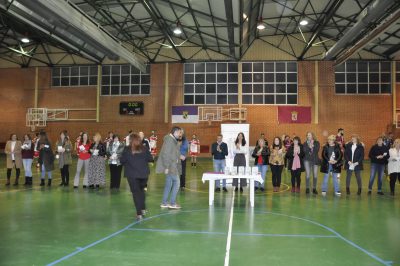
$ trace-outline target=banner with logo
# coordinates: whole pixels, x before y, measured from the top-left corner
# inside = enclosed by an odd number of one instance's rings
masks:
[[[311,123],[311,107],[286,106],[278,106],[278,124],[297,123]]]
[[[198,108],[197,106],[172,106],[172,123],[198,123],[199,121]]]

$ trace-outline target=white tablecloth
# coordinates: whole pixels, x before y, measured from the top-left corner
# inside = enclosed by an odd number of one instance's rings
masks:
[[[214,200],[215,180],[232,179],[236,178],[237,179],[249,179],[250,193],[250,201],[251,207],[254,207],[254,181],[256,181],[262,183],[264,182],[262,178],[261,179],[261,174],[253,175],[226,175],[223,173],[204,173],[202,177],[203,184],[205,181],[209,181],[209,206],[213,205]]]

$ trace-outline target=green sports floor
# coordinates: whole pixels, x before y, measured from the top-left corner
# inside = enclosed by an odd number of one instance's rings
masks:
[[[331,179],[327,197],[306,195],[304,191],[304,174],[301,194],[293,195],[289,192],[290,174],[284,171],[282,192],[276,193],[271,192],[271,172],[267,173],[267,192],[256,192],[254,208],[250,208],[248,189],[242,194],[233,194],[232,189],[227,193],[216,193],[214,206],[208,207],[208,183],[202,184],[201,177],[203,172],[212,170],[211,160],[200,159],[196,168],[187,167],[187,190],[178,194],[178,202],[184,207],[179,211],[160,210],[160,205],[165,178],[152,172],[146,199],[148,214],[142,222],[136,222],[132,196],[124,178],[120,192],[112,192],[107,188],[96,191],[59,187],[60,175],[58,171],[54,172],[53,187],[39,188],[39,175],[35,171],[33,188],[5,187],[5,157],[0,157],[0,265],[200,265],[392,265],[400,265],[400,185],[395,185],[398,193],[395,197],[388,196],[389,184],[385,177],[384,196],[376,195],[376,183],[371,197],[366,194],[369,176],[369,163],[363,173],[363,192],[361,196],[356,195],[356,183],[353,175],[350,196],[343,195],[339,198],[333,196]],[[322,174],[318,180],[318,192],[322,181]],[[71,170],[71,180],[75,171],[74,165]],[[340,185],[344,191],[344,177]]]

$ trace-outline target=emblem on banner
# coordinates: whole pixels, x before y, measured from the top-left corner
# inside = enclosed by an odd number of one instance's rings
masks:
[[[291,120],[293,121],[297,121],[298,116],[298,112],[296,111],[292,111],[291,114]]]
[[[184,111],[182,114],[184,119],[187,119],[189,114],[188,111]]]

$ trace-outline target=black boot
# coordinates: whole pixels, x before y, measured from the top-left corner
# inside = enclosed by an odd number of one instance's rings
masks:
[[[24,186],[30,185],[29,184],[29,180],[27,176],[25,176],[25,181]]]
[[[346,191],[347,195],[350,195],[350,191],[349,187],[346,187]]]
[[[361,188],[358,188],[358,190],[357,195],[361,195]]]
[[[7,181],[6,186],[10,186],[10,177],[7,177]]]
[[[44,186],[45,184],[45,183],[44,179],[41,179],[41,181],[40,186]]]
[[[48,183],[47,186],[50,187],[52,182],[52,179],[48,179]]]
[[[19,177],[16,177],[15,184],[14,182],[13,186],[17,186],[20,184],[18,183]]]
[[[314,187],[313,192],[313,194],[316,195],[318,195],[318,193],[316,189]]]
[[[29,185],[32,186],[33,184],[33,177],[31,177],[33,176],[29,177]]]

